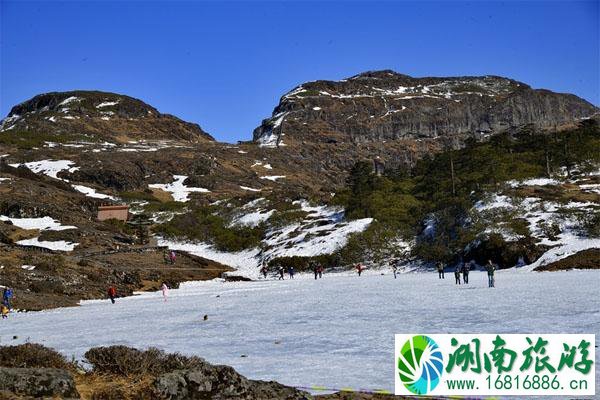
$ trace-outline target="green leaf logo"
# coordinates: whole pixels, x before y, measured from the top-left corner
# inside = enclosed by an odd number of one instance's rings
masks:
[[[426,394],[432,391],[439,383],[443,370],[443,356],[436,342],[427,336],[419,335],[411,338],[403,345],[397,359],[400,379],[407,389],[414,394]]]

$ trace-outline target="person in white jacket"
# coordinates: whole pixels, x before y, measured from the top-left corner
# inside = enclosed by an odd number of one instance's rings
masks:
[[[165,302],[166,302],[168,297],[169,291],[169,289],[165,282],[163,282],[161,288],[162,294]]]

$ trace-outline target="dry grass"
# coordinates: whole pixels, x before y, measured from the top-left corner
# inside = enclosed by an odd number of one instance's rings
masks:
[[[169,192],[164,191],[161,189],[151,189],[152,193],[152,196],[162,202],[169,202],[174,200],[172,196]]]
[[[69,362],[60,354],[54,350],[39,344],[26,343],[21,345],[11,346],[0,346],[0,366],[14,368],[55,368],[71,370],[75,368],[74,364]]]
[[[206,363],[202,358],[196,357],[189,357],[183,356],[177,353],[167,354],[161,350],[154,348],[150,348],[144,351],[131,348],[124,346],[110,346],[108,347],[99,347],[90,349],[85,353],[85,357],[92,366],[94,373],[107,374],[130,377],[133,376],[143,376],[148,375],[155,376],[178,369],[190,369],[202,366]]]
[[[570,256],[547,265],[536,268],[536,271],[552,271],[576,269],[600,269],[600,249],[588,249],[577,253]]]
[[[76,386],[82,400],[128,400],[149,399],[154,398],[152,386],[155,377],[151,376],[140,376],[133,379],[126,377],[102,374],[82,374],[75,377]]]

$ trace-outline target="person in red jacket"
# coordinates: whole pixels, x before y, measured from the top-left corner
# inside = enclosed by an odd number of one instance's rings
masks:
[[[116,291],[116,290],[113,285],[108,288],[107,294],[108,292],[108,296],[113,304],[115,303]]]
[[[357,264],[356,268],[358,273],[359,278],[360,277],[362,272],[365,268],[365,267],[361,265],[363,264]]]

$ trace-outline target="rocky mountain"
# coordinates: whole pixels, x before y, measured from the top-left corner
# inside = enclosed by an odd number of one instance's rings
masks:
[[[540,129],[551,129],[571,124],[578,119],[588,117],[598,112],[598,108],[572,94],[561,94],[541,89],[534,89],[523,83],[497,76],[466,77],[435,77],[415,78],[388,70],[363,73],[340,81],[328,81],[322,80],[301,84],[283,96],[275,109],[271,118],[265,119],[259,127],[254,130],[254,141],[266,146],[283,146],[295,141],[333,143],[347,142],[356,143],[370,143],[405,139],[420,140],[433,139],[445,145],[459,146],[468,138],[480,139],[504,131],[531,124]]]
[[[56,92],[41,94],[13,107],[0,126],[0,131],[43,131],[58,134],[80,134],[102,139],[111,139],[123,142],[133,139],[176,139],[190,141],[210,141],[214,140],[210,135],[202,130],[199,125],[187,122],[168,114],[163,114],[151,106],[137,99],[119,94],[96,91],[71,91],[69,92]]]
[[[595,155],[597,120],[579,121],[599,109],[575,96],[534,89],[513,80],[495,77],[467,78],[413,78],[388,71],[364,73],[339,82],[320,81],[303,84],[283,96],[272,117],[254,131],[254,140],[231,144],[217,142],[197,125],[162,113],[138,99],[111,93],[84,91],[42,94],[14,107],[0,125],[0,262],[3,281],[21,291],[19,308],[38,309],[74,304],[80,299],[102,297],[107,282],[115,285],[120,293],[156,289],[163,280],[174,286],[185,280],[213,278],[232,268],[249,278],[257,276],[257,266],[266,259],[294,261],[300,269],[306,257],[324,257],[338,262],[374,261],[372,247],[383,242],[408,254],[414,246],[414,235],[431,198],[445,193],[441,182],[452,182],[460,192],[471,183],[481,197],[469,199],[472,203],[490,195],[490,206],[469,204],[468,211],[479,225],[472,229],[474,243],[494,233],[498,241],[533,243],[526,262],[534,263],[546,249],[544,239],[551,230],[554,239],[547,246],[570,245],[584,219],[593,233],[599,180]],[[352,213],[344,194],[348,195],[346,179],[358,160],[371,172],[372,165],[390,170],[397,166],[414,166],[418,159],[437,153],[441,160],[420,172],[421,185],[412,173],[404,180],[387,180],[363,200],[374,206],[368,214]],[[578,125],[588,125],[549,137],[549,148],[518,149],[518,135],[512,135],[512,147],[502,149],[495,134],[529,124],[551,131]],[[96,217],[97,207],[104,204],[129,204],[135,224],[100,222]],[[193,255],[179,258],[181,268],[160,269],[164,248],[146,248],[151,237],[156,244]],[[512,252],[488,240],[488,249],[476,245],[477,260],[494,251],[509,261],[522,253],[522,246]],[[487,185],[479,170],[492,153],[508,153],[482,175],[500,174],[497,182]],[[456,177],[446,174],[453,164],[444,162],[445,148],[465,146],[454,155]],[[411,234],[398,235],[396,227],[381,228],[386,222],[401,220]],[[547,180],[521,186],[501,182],[543,177]],[[457,157],[458,153],[477,155],[476,171],[467,168],[469,157]],[[516,165],[510,155],[523,150],[523,159]],[[580,139],[560,142],[572,130]],[[583,237],[580,251],[594,247]],[[538,221],[552,218],[554,223],[540,227]],[[493,232],[484,229],[492,225],[503,228]],[[423,187],[440,188],[432,195]]]

